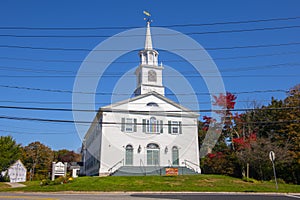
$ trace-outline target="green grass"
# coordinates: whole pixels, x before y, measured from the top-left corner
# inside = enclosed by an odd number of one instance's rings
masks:
[[[10,188],[10,186],[5,183],[1,182],[0,183],[0,192],[3,188],[4,189]]]
[[[257,183],[244,182],[243,180],[226,176],[216,175],[195,175],[191,176],[173,176],[175,177],[157,176],[131,177],[81,177],[76,179],[71,183],[56,185],[40,186],[40,181],[26,182],[27,187],[10,189],[0,187],[0,191],[21,191],[40,192],[69,191],[102,191],[106,192],[121,191],[196,191],[203,192],[201,191],[210,192],[277,192],[275,188],[275,184],[270,182],[255,182]],[[293,193],[300,192],[300,185],[280,184],[278,192],[289,193]]]

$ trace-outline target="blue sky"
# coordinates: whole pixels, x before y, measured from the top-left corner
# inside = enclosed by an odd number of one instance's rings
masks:
[[[143,9],[151,12],[153,21],[152,26],[165,26],[193,24],[206,24],[267,19],[299,17],[300,1],[237,1],[168,1],[147,0],[115,1],[19,1],[11,0],[0,2],[0,60],[0,106],[63,108],[72,109],[72,93],[39,91],[34,89],[46,89],[72,91],[76,73],[89,51],[71,50],[51,50],[51,48],[74,49],[92,49],[107,38],[101,36],[111,36],[132,27],[145,27]],[[267,104],[273,96],[278,99],[284,99],[285,93],[277,90],[287,90],[299,83],[300,70],[299,65],[300,44],[294,44],[300,42],[300,18],[295,19],[246,23],[167,27],[189,35],[206,49],[217,65],[223,77],[226,90],[237,93],[237,108],[253,108],[251,102],[255,101],[259,104]],[[24,145],[38,140],[54,149],[60,149],[64,148],[76,150],[80,147],[81,142],[77,134],[73,123],[57,123],[17,120],[0,119],[0,135],[12,135],[18,142]],[[8,109],[0,108],[0,116],[72,120],[72,113],[59,111],[41,111]],[[120,76],[138,65],[139,60],[136,51],[121,57],[110,67],[107,73],[114,73]],[[183,74],[191,69],[190,63],[182,62],[182,58],[167,52],[160,52],[160,60],[166,65],[174,68]],[[108,93],[112,91],[119,77],[103,78],[97,91]],[[193,78],[186,75],[196,93],[204,93],[208,90],[200,77]],[[123,29],[93,29],[67,30],[63,29],[47,30],[11,29],[20,27],[35,28],[73,28],[124,27]],[[97,107],[104,106],[112,100],[108,94],[96,97]],[[200,109],[209,109],[209,97],[204,95],[199,95]],[[40,37],[42,36],[64,36],[62,37]],[[274,30],[261,30],[269,27]],[[233,30],[251,30],[249,31],[232,31]],[[34,88],[32,89],[23,89],[19,87]],[[231,48],[232,47],[249,47],[247,48]],[[92,35],[100,37],[84,37]],[[172,60],[181,60],[179,63]],[[276,90],[270,93],[265,91]],[[42,48],[32,49],[26,47]],[[223,49],[229,47],[232,49]]]

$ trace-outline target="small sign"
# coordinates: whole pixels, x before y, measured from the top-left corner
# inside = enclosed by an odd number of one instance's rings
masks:
[[[52,180],[56,179],[55,178],[55,176],[66,176],[67,170],[67,163],[58,162],[58,163],[53,162],[52,165]]]
[[[166,176],[177,176],[178,174],[178,168],[166,168]]]
[[[274,162],[275,158],[275,153],[272,151],[269,152],[269,157],[272,162]]]
[[[56,175],[62,174],[63,176],[65,173],[65,165],[61,162],[59,162],[55,164],[54,171]]]

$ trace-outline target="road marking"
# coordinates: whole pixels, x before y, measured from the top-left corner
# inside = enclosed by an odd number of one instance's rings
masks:
[[[290,195],[285,195],[288,197],[296,198],[300,199],[300,196]]]
[[[58,200],[60,199],[52,198],[48,198],[33,196],[0,196],[0,199],[25,199],[40,200]]]

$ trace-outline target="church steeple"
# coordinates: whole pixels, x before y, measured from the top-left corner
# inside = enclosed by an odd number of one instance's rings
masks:
[[[153,48],[150,26],[151,21],[147,20],[145,43],[144,49],[139,52],[140,60],[140,65],[137,69],[136,71],[137,81],[137,88],[135,92],[135,96],[136,95],[144,94],[149,92],[154,91],[162,95],[164,95],[164,88],[162,84],[162,71],[163,67],[158,65],[158,55],[159,53],[154,49]]]
[[[140,51],[139,56],[140,54],[140,60],[141,58],[140,64],[143,65],[157,66],[158,64],[158,53],[157,51],[153,49],[152,40],[151,32],[150,29],[150,25],[151,21],[149,19],[147,22],[146,34],[145,41],[145,45],[144,50]]]
[[[148,19],[147,23],[146,36],[145,44],[145,48],[143,49],[148,50],[153,50],[152,44],[152,40],[150,28],[150,23],[151,23]]]

